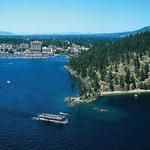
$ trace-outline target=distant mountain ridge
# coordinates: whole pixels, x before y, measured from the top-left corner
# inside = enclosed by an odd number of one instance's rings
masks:
[[[5,31],[0,31],[0,35],[14,35],[14,33]]]
[[[104,34],[106,33],[103,34],[99,33],[101,34],[96,34],[96,36],[106,38],[120,38],[128,36],[131,34],[133,34],[133,35],[137,33],[139,33],[150,32],[150,26],[147,26],[138,30],[126,32],[112,33],[108,33]]]
[[[65,36],[70,36],[79,37],[77,36],[84,37],[91,37],[106,38],[121,38],[126,36],[130,36],[128,35],[133,34],[146,32],[150,32],[150,26],[147,26],[138,30],[126,32],[110,33],[105,33],[89,34],[85,34],[83,33],[81,34],[77,32],[72,32],[61,34],[28,34],[32,36],[32,35],[36,35],[39,36],[37,35],[49,36],[47,35],[54,36],[58,35]],[[16,34],[11,32],[5,31],[0,31],[0,35],[4,36],[15,35],[20,35],[20,36],[23,34]],[[28,35],[27,33],[26,35]]]
[[[136,31],[135,32],[143,33],[144,32],[150,32],[150,26],[147,26],[143,28]]]

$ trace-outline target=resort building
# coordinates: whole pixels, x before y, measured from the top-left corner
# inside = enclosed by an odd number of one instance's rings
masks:
[[[42,53],[52,54],[53,52],[53,48],[50,46],[46,47],[42,47]]]
[[[27,43],[20,43],[19,49],[24,50],[28,50],[29,48],[29,44]]]
[[[33,41],[31,42],[30,43],[30,48],[31,52],[36,53],[41,53],[42,51],[42,42],[38,41]]]

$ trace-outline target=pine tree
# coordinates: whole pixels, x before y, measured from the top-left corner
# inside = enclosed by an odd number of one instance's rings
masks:
[[[136,89],[136,85],[135,78],[132,74],[131,80],[132,86],[132,90]]]
[[[83,95],[86,91],[87,90],[85,86],[81,81],[82,80],[78,79],[78,89],[79,95]]]
[[[115,84],[118,85],[119,83],[118,76],[116,74],[114,77]]]
[[[148,78],[149,68],[149,66],[147,62],[144,66],[145,78]]]
[[[126,55],[126,63],[129,64],[130,64],[130,57],[128,52]]]
[[[139,77],[139,74],[140,64],[138,55],[137,54],[133,60],[134,62],[135,71],[136,77]]]
[[[114,91],[114,87],[112,79],[109,83],[110,90],[113,91]]]
[[[120,76],[120,86],[123,90],[125,86],[125,84],[124,77],[122,76]]]
[[[140,81],[144,81],[146,79],[146,75],[143,67],[141,68],[140,77]]]
[[[101,72],[101,80],[104,81],[105,81],[106,75],[106,71],[104,70],[102,71]]]
[[[112,70],[112,66],[111,65],[109,72],[109,87],[111,91],[114,91],[113,78]]]
[[[146,91],[148,88],[147,84],[145,83],[144,82],[143,87]]]
[[[130,90],[130,86],[131,80],[130,81],[131,77],[130,78],[131,75],[130,70],[128,68],[125,76],[125,82],[127,85],[127,89]]]
[[[112,65],[109,71],[109,76],[108,74],[109,78],[109,82],[111,82],[113,79],[112,68]]]
[[[99,91],[101,87],[100,88],[99,80],[97,75],[95,75],[94,85],[95,91]]]
[[[81,73],[81,77],[84,78],[88,75],[87,74],[86,69],[82,69]]]

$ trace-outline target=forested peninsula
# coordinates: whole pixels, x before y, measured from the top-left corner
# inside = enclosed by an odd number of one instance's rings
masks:
[[[84,51],[77,55],[70,58],[69,65],[65,66],[68,71],[77,78],[79,87],[79,93],[78,97],[74,98],[68,98],[67,101],[78,100],[76,101],[90,102],[97,99],[99,97],[104,95],[123,94],[132,93],[136,94],[141,93],[150,92],[150,35],[149,31],[144,33],[138,33],[134,35],[131,35],[121,39],[115,40],[105,41],[105,43],[93,46],[90,50]]]

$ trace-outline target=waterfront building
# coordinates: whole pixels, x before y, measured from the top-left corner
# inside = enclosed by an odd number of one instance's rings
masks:
[[[36,53],[41,53],[42,51],[42,42],[38,41],[33,41],[31,42],[30,43],[30,48],[31,52]]]
[[[19,49],[24,50],[28,50],[29,48],[29,44],[27,43],[20,43]]]
[[[50,46],[46,47],[42,47],[42,53],[52,54],[53,52],[53,48]]]
[[[72,48],[75,49],[80,49],[80,45],[72,44]]]
[[[2,51],[9,50],[7,51],[12,50],[13,50],[13,45],[11,44],[1,44],[0,46],[0,50]]]

